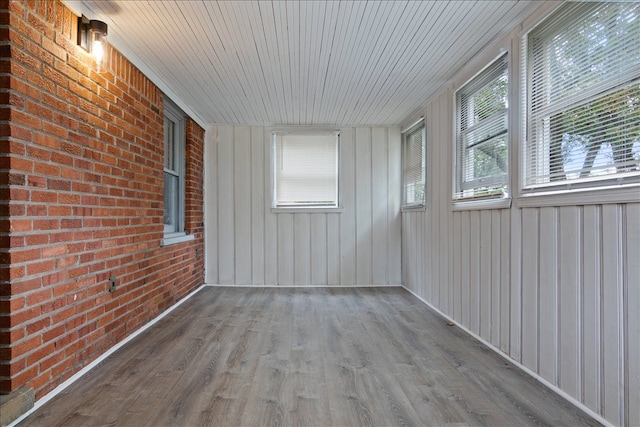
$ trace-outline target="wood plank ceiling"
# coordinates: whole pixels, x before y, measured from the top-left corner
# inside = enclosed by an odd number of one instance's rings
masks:
[[[82,0],[81,2],[67,1],[73,9],[91,12],[90,18],[103,20],[109,24],[109,41],[143,70],[148,70],[202,122],[208,124],[296,125],[398,125],[411,116],[486,44],[503,32],[527,9],[535,6],[533,1],[214,1],[208,0],[176,1]]]

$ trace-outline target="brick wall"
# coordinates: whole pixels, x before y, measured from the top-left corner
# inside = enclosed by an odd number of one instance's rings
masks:
[[[99,69],[88,54],[76,45],[76,16],[58,0],[0,1],[0,157],[0,239],[3,244],[0,250],[0,393],[8,393],[25,384],[34,388],[39,398],[203,283],[203,158],[204,130],[187,119],[186,231],[195,235],[195,240],[162,248],[163,226],[163,93],[114,49],[108,49],[108,60]],[[109,293],[109,277],[116,277],[117,291]]]

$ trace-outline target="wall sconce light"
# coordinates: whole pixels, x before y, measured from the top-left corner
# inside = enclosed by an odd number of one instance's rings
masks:
[[[84,15],[78,18],[78,29],[77,44],[93,55],[97,63],[100,64],[103,58],[108,28],[107,24],[98,20],[90,20]]]

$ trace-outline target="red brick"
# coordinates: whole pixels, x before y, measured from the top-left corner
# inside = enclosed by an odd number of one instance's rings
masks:
[[[12,87],[10,94],[0,93],[0,103],[10,110],[8,124],[6,112],[0,112],[0,133],[11,136],[5,156],[0,156],[0,168],[10,170],[5,179],[12,187],[6,190],[12,203],[0,206],[0,214],[10,217],[1,224],[13,232],[2,241],[11,245],[16,261],[2,271],[1,295],[12,295],[11,316],[0,316],[0,325],[10,323],[12,329],[0,333],[24,350],[32,338],[43,337],[46,342],[35,346],[25,356],[9,361],[16,377],[9,381],[0,381],[0,391],[8,391],[21,383],[34,385],[39,397],[191,290],[203,282],[203,261],[192,258],[196,248],[202,252],[202,180],[204,131],[188,119],[187,124],[187,228],[197,236],[194,241],[171,247],[161,247],[163,204],[163,94],[118,52],[109,48],[110,60],[98,73],[73,42],[75,16],[59,1],[10,2],[11,15],[9,52],[14,55],[10,66],[0,60],[0,76],[4,87]],[[118,277],[118,293],[107,293],[107,280],[112,273]],[[0,357],[0,367],[12,356],[5,351]]]
[[[68,249],[66,244],[62,244],[64,245],[50,246],[42,249],[42,258],[47,258],[65,254],[67,253]]]
[[[60,171],[61,171],[60,167],[54,164],[38,162],[34,166],[34,172],[42,175],[53,176],[60,176]]]
[[[27,244],[31,246],[47,244],[49,241],[49,235],[47,234],[31,234],[27,236],[26,235],[26,240]]]
[[[51,325],[51,319],[50,317],[46,317],[39,320],[26,325],[26,330],[29,335],[33,334]]]
[[[11,263],[22,263],[35,260],[41,257],[41,249],[26,249],[28,250],[16,251],[11,252]]]
[[[15,232],[13,233],[18,233],[26,231],[31,231],[32,223],[30,219],[14,219],[12,220],[11,221],[11,226],[10,231]]]
[[[50,261],[36,262],[32,263],[27,266],[27,275],[35,275],[49,271],[53,270],[54,266],[54,261]]]

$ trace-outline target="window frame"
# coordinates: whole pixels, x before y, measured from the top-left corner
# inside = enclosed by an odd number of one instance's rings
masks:
[[[270,206],[272,213],[341,213],[343,209],[341,199],[341,180],[340,176],[341,164],[341,156],[340,131],[335,129],[274,129],[271,131],[270,150],[271,158],[270,179],[271,195]],[[312,136],[330,136],[335,137],[336,145],[336,188],[335,205],[301,204],[290,205],[278,204],[277,199],[277,162],[276,158],[277,154],[277,144],[278,138],[285,135]]]
[[[453,92],[453,133],[454,137],[453,152],[452,202],[453,210],[495,209],[510,208],[511,202],[512,146],[512,127],[513,101],[511,60],[512,56],[508,49],[503,49],[498,55],[494,57],[478,72],[459,86]],[[468,129],[478,129],[491,122],[498,122],[504,120],[505,130],[481,140],[482,143],[504,135],[506,139],[506,172],[502,175],[498,175],[466,181],[462,176],[464,172],[464,158],[460,155],[467,152],[471,147],[462,147],[464,135],[469,134]],[[507,107],[474,124],[463,130],[461,96],[470,88],[469,94],[473,95],[492,81],[488,78],[499,71],[494,77],[500,77],[504,72],[507,77]],[[486,195],[471,195],[467,196],[460,194],[466,190],[473,190],[481,188],[473,183],[493,184],[498,183],[504,185],[505,189],[500,192],[496,191]],[[488,80],[484,84],[480,84],[484,80]]]
[[[167,203],[166,194],[166,174],[169,174],[177,178],[177,187],[171,195],[175,206],[171,215],[173,225],[164,223],[164,236],[161,243],[162,246],[178,243],[185,241],[192,240],[195,236],[187,234],[185,230],[186,206],[185,194],[186,186],[185,178],[186,174],[186,114],[169,99],[165,97],[164,101],[163,128],[163,138],[165,150],[163,154],[163,172],[165,191],[163,199],[164,207]],[[173,169],[167,168],[166,159],[169,133],[168,128],[169,121],[173,123],[173,161],[174,165]]]
[[[532,123],[532,99],[534,72],[530,64],[533,57],[530,36],[539,26],[550,20],[552,24],[555,15],[565,13],[563,7],[568,6],[564,4],[555,8],[521,33],[521,56],[520,61],[521,77],[521,118],[522,134],[519,159],[518,205],[523,207],[538,206],[560,206],[580,204],[593,204],[623,202],[632,202],[640,200],[640,173],[616,173],[584,178],[551,180],[539,183],[531,183],[531,181],[542,178],[540,174],[532,175],[530,171],[534,164],[540,164],[539,156],[549,155],[551,148],[549,141],[544,145],[544,141],[533,141],[531,133]],[[569,104],[564,107],[550,106],[543,107],[546,111],[561,113],[597,99],[600,95],[612,92],[614,87],[623,88],[638,80],[640,74],[621,83],[611,84],[604,89],[585,97],[579,96],[581,104]],[[599,7],[598,5],[585,3],[582,7],[586,9]],[[543,159],[542,162],[550,163],[550,159]],[[578,20],[585,15],[578,15]],[[535,148],[537,156],[533,154]]]
[[[426,152],[427,147],[426,144],[426,125],[424,117],[422,117],[416,122],[412,124],[405,129],[401,131],[401,195],[401,210],[417,210],[425,208],[427,199],[426,172],[426,163],[427,159]],[[423,196],[421,202],[406,203],[405,168],[406,156],[405,155],[408,142],[407,136],[414,134],[420,130],[422,138],[421,172]]]

